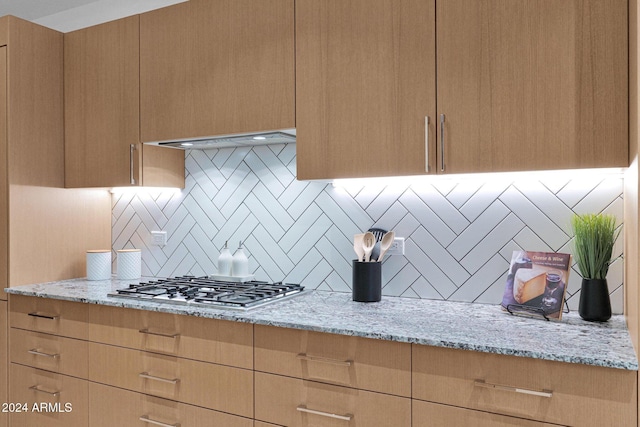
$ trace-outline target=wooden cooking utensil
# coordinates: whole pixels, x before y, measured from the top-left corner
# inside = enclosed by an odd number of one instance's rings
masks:
[[[357,256],[357,260],[360,261],[358,262],[363,261],[364,255],[364,249],[363,244],[365,233],[361,233],[359,234],[355,234],[354,237],[354,250]]]
[[[383,237],[380,244],[380,254],[377,260],[379,262],[381,262],[384,256],[387,251],[392,245],[394,241],[395,237],[395,232],[393,231],[388,231]]]
[[[363,237],[364,260],[366,262],[370,262],[371,253],[376,242],[376,239],[373,233],[369,232],[366,232]]]

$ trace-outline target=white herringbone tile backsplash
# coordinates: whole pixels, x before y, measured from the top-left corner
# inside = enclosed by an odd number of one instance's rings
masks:
[[[405,256],[389,256],[383,263],[383,295],[498,304],[501,300],[512,250],[570,252],[570,218],[573,213],[604,212],[615,214],[621,225],[623,217],[622,177],[604,175],[592,178],[507,181],[482,181],[482,177],[457,181],[441,179],[409,185],[396,184],[350,185],[343,188],[322,182],[300,182],[295,179],[295,144],[186,151],[186,188],[182,191],[141,190],[113,194],[113,249],[142,248],[142,275],[165,277],[185,274],[200,275],[215,274],[219,252],[227,239],[232,250],[243,240],[252,271],[259,280],[300,282],[308,288],[350,292],[353,235],[374,226],[396,230],[396,236],[407,238]],[[612,264],[608,278],[614,312],[621,313],[623,308],[623,242],[617,242],[614,256],[620,257]],[[581,278],[575,268],[569,280],[568,297],[570,308],[577,309]],[[166,230],[169,243],[163,247],[151,246],[150,231]]]

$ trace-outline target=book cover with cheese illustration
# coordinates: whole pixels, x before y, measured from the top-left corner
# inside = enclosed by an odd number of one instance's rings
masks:
[[[502,303],[503,309],[509,309],[519,314],[544,315],[551,319],[560,320],[562,316],[566,289],[571,269],[571,254],[524,251],[514,251],[512,256]]]

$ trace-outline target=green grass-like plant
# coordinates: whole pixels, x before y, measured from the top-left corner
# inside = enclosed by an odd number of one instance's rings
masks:
[[[612,255],[613,247],[615,242],[619,236],[620,230],[616,231],[616,220],[613,215],[603,214],[593,214],[577,215],[572,216],[571,224],[575,236],[574,243],[574,255],[576,258],[577,264],[583,278],[588,279],[606,279]]]

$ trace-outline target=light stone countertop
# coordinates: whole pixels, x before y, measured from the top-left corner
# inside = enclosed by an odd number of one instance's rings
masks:
[[[353,302],[349,293],[314,291],[262,307],[244,311],[188,305],[179,305],[106,296],[110,292],[140,281],[88,281],[83,278],[63,281],[21,286],[5,289],[6,293],[186,315],[370,338],[549,360],[638,371],[638,362],[623,315],[616,315],[605,323],[585,322],[574,312],[564,315],[561,322],[513,316],[503,311],[499,305],[459,303],[410,298],[384,297],[377,303],[363,303]]]

